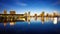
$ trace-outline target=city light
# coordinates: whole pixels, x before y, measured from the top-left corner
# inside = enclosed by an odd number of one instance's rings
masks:
[[[14,25],[13,21],[14,22],[20,21],[18,22],[24,21],[28,22],[29,25],[30,23],[31,18],[35,18],[36,21],[38,17],[39,18],[42,18],[40,19],[42,22],[43,25],[45,21],[46,20],[48,20],[52,18],[54,24],[57,24],[57,21],[60,17],[60,15],[58,13],[54,12],[53,15],[47,13],[45,16],[45,12],[42,12],[41,14],[37,15],[37,14],[32,15],[34,16],[30,15],[30,12],[26,13],[26,12],[23,14],[16,14],[16,12],[14,11],[10,11],[10,13],[9,15],[5,9],[3,13],[4,14],[0,14],[0,22],[13,22],[9,24],[12,25]],[[4,23],[4,27],[6,24],[7,23]],[[45,18],[46,18],[47,19],[45,19]]]

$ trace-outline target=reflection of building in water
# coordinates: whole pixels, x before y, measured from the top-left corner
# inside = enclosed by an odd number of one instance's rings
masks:
[[[6,24],[8,23],[4,22],[4,26],[8,25]]]
[[[10,22],[10,26],[16,25],[15,24],[15,22]]]
[[[60,22],[60,17],[59,20]]]
[[[60,21],[60,17],[57,17],[57,21]]]
[[[57,17],[52,18],[54,19],[53,22],[55,24],[57,24]]]

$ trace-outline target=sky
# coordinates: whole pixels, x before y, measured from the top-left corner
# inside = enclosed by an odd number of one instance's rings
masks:
[[[24,12],[29,12],[30,10],[31,14],[35,14],[35,13],[39,14],[43,11],[47,13],[51,13],[55,11],[57,11],[59,14],[60,10],[60,0],[0,0],[0,13],[1,13],[6,9],[9,14],[10,10],[15,10],[17,14],[26,13]]]

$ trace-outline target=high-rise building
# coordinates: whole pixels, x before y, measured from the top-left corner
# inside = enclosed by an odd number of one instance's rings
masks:
[[[14,11],[10,11],[10,14],[16,14],[16,12]]]
[[[35,14],[35,20],[37,20],[37,14]]]
[[[3,14],[7,14],[7,9],[6,11],[5,9]]]

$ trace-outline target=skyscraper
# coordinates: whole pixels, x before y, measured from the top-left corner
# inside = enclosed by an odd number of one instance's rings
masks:
[[[16,14],[16,12],[14,11],[10,11],[10,14]]]
[[[6,11],[5,9],[3,14],[7,14],[7,9]]]

